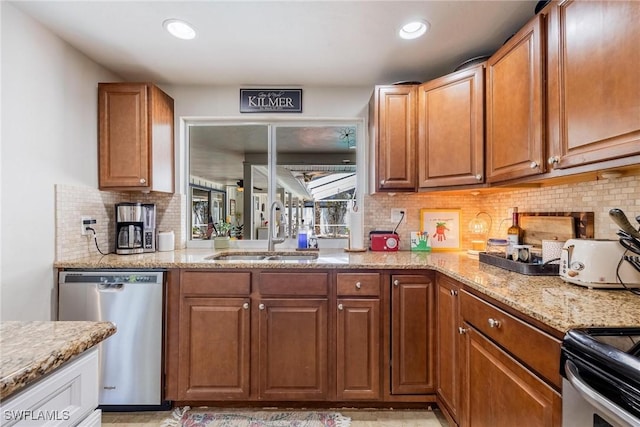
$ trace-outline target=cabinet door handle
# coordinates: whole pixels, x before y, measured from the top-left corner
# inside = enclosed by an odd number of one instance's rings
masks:
[[[265,309],[265,305],[261,303],[259,305],[259,310],[263,310]]]
[[[146,183],[146,179],[144,178],[140,178],[139,182],[142,184],[145,184]]]
[[[361,282],[356,282],[355,287],[357,289],[361,289]]]
[[[450,295],[452,296],[456,296],[458,295],[458,291],[453,289],[450,290]]]
[[[536,169],[539,165],[540,164],[536,161],[531,161],[530,166],[531,169]]]
[[[502,323],[498,320],[491,318],[489,318],[488,321],[489,327],[492,328],[500,328],[501,324]]]
[[[467,333],[468,331],[468,329],[467,328],[459,327],[458,330],[459,334],[462,335]]]
[[[344,309],[343,304],[338,304],[338,310],[342,310]]]
[[[400,283],[399,280],[398,281],[397,279],[393,281],[393,285],[396,287],[398,287]]]
[[[247,302],[246,301],[243,305],[243,309],[247,310],[248,308],[249,310],[249,303]]]
[[[550,156],[548,160],[548,164],[553,166],[557,165],[560,161],[560,157],[558,156]]]
[[[381,187],[385,185],[385,180],[381,180],[380,183],[380,185]]]
[[[476,176],[475,174],[475,177],[477,181],[481,181],[483,177],[481,174],[477,174]]]

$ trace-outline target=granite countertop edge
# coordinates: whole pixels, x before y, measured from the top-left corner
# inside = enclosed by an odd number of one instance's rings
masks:
[[[0,325],[0,356],[0,401],[4,401],[51,373],[55,370],[114,334],[117,326],[110,322],[68,322],[46,321],[2,321]],[[23,346],[26,341],[33,343],[31,347]],[[64,327],[65,331],[55,331]]]
[[[409,251],[387,252],[368,252],[346,253],[340,249],[321,249],[317,261],[297,263],[279,262],[213,261],[209,259],[211,255],[227,252],[236,253],[257,252],[248,250],[181,249],[176,251],[137,255],[111,255],[56,262],[54,266],[58,268],[84,268],[99,269],[103,268],[154,269],[283,269],[417,270],[422,269],[438,271],[503,304],[552,328],[558,336],[573,328],[607,326],[640,326],[640,296],[621,290],[595,290],[566,283],[557,276],[527,276],[482,263],[476,258],[468,256],[466,252],[415,252]]]

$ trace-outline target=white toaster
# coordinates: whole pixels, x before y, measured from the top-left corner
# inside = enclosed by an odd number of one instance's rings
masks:
[[[585,239],[570,239],[565,242],[561,253],[559,274],[562,279],[567,282],[591,288],[622,288],[624,283],[627,287],[640,288],[640,273],[628,262],[622,259],[624,255],[637,256],[629,252],[625,254],[626,250],[617,240]]]

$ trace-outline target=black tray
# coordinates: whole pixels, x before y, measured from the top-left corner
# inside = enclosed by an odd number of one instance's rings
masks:
[[[481,252],[479,255],[479,261],[488,264],[511,271],[526,275],[543,276],[548,276],[559,275],[559,264],[542,264],[541,262],[527,263],[514,261],[503,257]],[[534,261],[539,261],[539,258],[533,257]]]

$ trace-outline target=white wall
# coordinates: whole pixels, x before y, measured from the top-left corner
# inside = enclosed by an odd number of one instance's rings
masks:
[[[51,319],[54,285],[53,265],[55,249],[54,183],[97,187],[97,81],[120,81],[118,77],[86,57],[9,3],[0,1],[1,13],[2,104],[1,109],[1,227],[0,320],[46,320]]]

